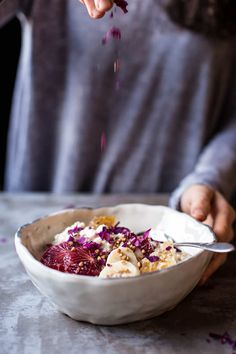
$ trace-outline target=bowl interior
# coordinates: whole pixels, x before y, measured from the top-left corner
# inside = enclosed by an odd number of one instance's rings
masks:
[[[25,246],[35,259],[39,260],[47,247],[53,240],[54,236],[78,220],[87,223],[95,216],[102,215],[116,215],[118,220],[120,221],[120,225],[127,227],[137,233],[152,228],[163,231],[170,236],[176,241],[203,242],[211,242],[215,239],[214,234],[208,227],[188,216],[184,214],[162,206],[155,206],[140,204],[125,204],[112,207],[94,209],[74,209],[64,210],[44,217],[20,228],[16,236],[21,245]],[[182,248],[193,256],[202,251],[197,248]]]

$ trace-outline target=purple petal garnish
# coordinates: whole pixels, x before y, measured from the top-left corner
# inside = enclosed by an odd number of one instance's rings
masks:
[[[160,260],[161,259],[157,256],[149,256],[147,257],[150,262],[156,262]]]
[[[72,229],[69,229],[68,232],[69,235],[77,234],[78,233],[84,229],[85,228],[76,226]]]

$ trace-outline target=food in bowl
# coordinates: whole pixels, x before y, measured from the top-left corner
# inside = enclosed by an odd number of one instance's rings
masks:
[[[85,276],[58,271],[43,265],[40,261],[49,244],[53,244],[56,235],[61,233],[66,228],[79,220],[88,225],[93,218],[104,215],[115,215],[120,224],[124,225],[135,233],[152,228],[160,240],[161,232],[173,237],[174,242],[214,242],[215,236],[210,228],[187,215],[163,206],[132,203],[98,208],[83,208],[63,210],[43,217],[20,227],[15,236],[15,246],[20,259],[33,283],[41,293],[45,296],[55,305],[58,310],[74,319],[102,325],[109,325],[122,324],[154,317],[172,309],[190,293],[199,281],[212,257],[212,252],[205,251],[195,248],[180,248],[192,255],[185,260],[174,265],[158,271],[145,273],[139,276],[111,278],[104,279],[97,276]]]
[[[106,278],[131,277],[167,268],[176,264],[188,258],[188,254],[175,247],[173,241],[157,241],[156,231],[149,229],[139,234],[135,233],[128,228],[121,226],[115,216],[111,215],[107,216],[95,216],[86,226],[84,222],[78,221],[66,228],[62,233],[56,234],[52,243],[43,254],[40,262],[49,267],[62,272]]]

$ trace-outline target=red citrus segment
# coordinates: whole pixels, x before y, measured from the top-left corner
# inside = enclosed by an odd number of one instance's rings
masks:
[[[78,274],[88,275],[95,276],[99,275],[101,270],[99,265],[96,259],[91,255],[90,251],[74,245],[74,243],[68,242],[63,242],[63,243],[49,247],[42,256],[41,261],[43,264],[51,268],[64,272]]]

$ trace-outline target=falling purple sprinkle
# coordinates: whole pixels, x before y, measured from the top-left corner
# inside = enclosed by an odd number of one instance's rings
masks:
[[[101,136],[101,143],[100,141],[101,148],[101,152],[104,152],[106,148],[107,142],[106,135],[104,131]]]
[[[118,92],[121,88],[122,86],[122,84],[121,80],[117,79],[115,83],[115,88]]]
[[[102,40],[102,44],[105,45],[107,44],[110,39],[121,40],[121,33],[120,29],[116,27],[112,27],[112,28],[108,30],[106,34]]]
[[[1,239],[0,237],[0,243],[4,244],[7,243],[7,238],[6,237],[2,237]]]

